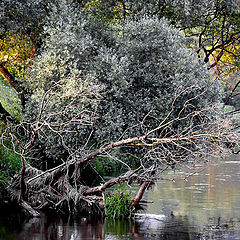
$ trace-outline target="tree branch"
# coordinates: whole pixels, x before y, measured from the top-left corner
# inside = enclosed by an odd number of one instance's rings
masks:
[[[231,92],[230,95],[229,95],[224,103],[226,105],[229,101],[234,93],[234,92],[237,88],[239,84],[240,86],[240,80],[239,80],[234,87]]]
[[[9,71],[5,68],[4,64],[0,62],[0,74],[10,85],[11,86],[16,90],[17,90],[17,88],[14,83],[14,78]]]

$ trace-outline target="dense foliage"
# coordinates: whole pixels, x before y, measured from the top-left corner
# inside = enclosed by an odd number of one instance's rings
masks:
[[[155,16],[159,18],[167,18],[170,23],[182,31],[188,39],[191,49],[198,53],[199,57],[204,59],[205,62],[209,64],[209,67],[214,69],[214,75],[228,86],[232,90],[237,83],[235,75],[239,73],[239,48],[240,30],[239,26],[240,18],[240,4],[238,0],[216,0],[206,1],[190,0],[186,1],[176,0],[167,0],[159,1],[155,0],[143,1],[142,0],[136,1],[128,0],[124,1],[92,0],[86,3],[86,9],[99,18],[109,22],[115,24],[116,19],[126,19],[130,16],[140,16],[144,15]]]
[[[54,5],[52,12],[45,27],[45,33],[47,37],[41,49],[41,54],[36,57],[28,77],[25,81],[26,86],[31,92],[25,111],[24,121],[33,122],[37,120],[41,107],[41,121],[46,123],[39,133],[38,139],[49,157],[58,157],[70,149],[77,149],[82,148],[88,138],[90,132],[93,131],[91,138],[94,142],[101,140],[109,142],[124,137],[131,137],[142,134],[158,125],[170,110],[174,95],[178,88],[194,87],[189,89],[178,103],[177,107],[171,117],[176,117],[186,100],[192,98],[206,90],[202,96],[189,102],[189,107],[184,111],[194,111],[217,101],[221,96],[217,87],[210,79],[207,69],[186,49],[184,36],[177,30],[169,26],[168,20],[146,17],[136,18],[128,21],[120,28],[104,31],[100,34],[93,34],[94,24],[91,20],[73,6],[64,0],[60,6]],[[76,123],[80,112],[84,111],[84,122]],[[47,103],[42,107],[42,98],[47,91]],[[179,130],[185,126],[178,125],[175,130]],[[149,115],[144,122],[142,120]]]
[[[105,134],[109,137],[114,136],[117,140],[123,133],[125,137],[142,134],[148,130],[157,126],[163,119],[170,110],[174,95],[178,88],[184,88],[194,86],[196,87],[188,91],[185,95],[178,103],[178,107],[171,116],[176,117],[185,100],[197,95],[205,89],[208,91],[199,99],[191,102],[194,106],[191,110],[200,108],[217,100],[220,95],[216,94],[218,90],[211,80],[208,72],[198,61],[185,47],[185,38],[180,32],[169,26],[169,22],[164,19],[158,20],[156,18],[142,17],[127,22],[121,30],[121,36],[115,37],[115,44],[109,48],[102,48],[99,55],[100,62],[98,68],[98,75],[101,82],[105,83],[105,89],[102,95],[105,97],[99,107],[100,120],[99,121],[100,127],[96,127],[103,130],[99,135]],[[143,120],[149,113],[149,117],[143,122]],[[178,126],[179,130],[183,126]]]
[[[102,38],[106,41],[112,41],[104,36],[99,36],[103,25],[109,25],[122,26],[123,22],[132,17],[153,16],[160,18],[168,18],[169,24],[173,25],[182,31],[188,39],[188,43],[192,50],[198,53],[199,57],[210,64],[214,69],[212,72],[217,79],[221,78],[229,89],[234,89],[237,83],[236,79],[239,69],[239,19],[240,15],[239,6],[239,1],[221,0],[202,1],[192,0],[188,1],[170,0],[158,1],[154,0],[146,1],[134,1],[130,0],[126,1],[90,0],[74,0],[76,10],[80,9],[86,14],[93,17],[88,22],[95,22],[95,27],[90,27],[91,34]],[[13,77],[12,82],[15,89],[22,94],[29,89],[23,89],[21,83],[34,57],[39,50],[45,36],[42,26],[46,25],[46,20],[52,10],[51,2],[57,7],[60,3],[54,0],[40,1],[15,1],[1,0],[0,25],[0,74],[2,74],[1,69],[8,70]],[[100,18],[102,21],[97,24]],[[11,110],[7,110],[13,115]]]

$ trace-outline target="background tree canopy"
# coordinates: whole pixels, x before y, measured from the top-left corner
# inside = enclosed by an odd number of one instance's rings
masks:
[[[103,1],[93,0],[86,3],[85,8],[97,17],[114,24],[117,19],[126,19],[130,16],[141,16],[146,14],[149,16],[156,16],[160,19],[167,18],[171,24],[182,31],[188,39],[189,46],[204,62],[208,64],[208,67],[214,69],[211,71],[217,80],[223,81],[229,91],[234,90],[235,94],[239,94],[239,82],[236,76],[239,72],[239,47],[240,31],[239,27],[240,17],[240,5],[239,1],[218,0],[208,1],[204,1],[192,0],[188,1],[170,0],[164,0],[158,1],[154,0],[144,1],[130,1],[132,0],[115,1],[101,0]],[[235,85],[238,85],[235,90]]]

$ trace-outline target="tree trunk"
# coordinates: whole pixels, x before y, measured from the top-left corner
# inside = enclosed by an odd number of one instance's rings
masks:
[[[141,186],[139,189],[139,190],[133,201],[131,206],[133,207],[131,208],[134,208],[138,205],[142,198],[146,190],[151,184],[151,182],[145,181]]]
[[[14,82],[14,78],[8,70],[4,67],[3,63],[0,63],[0,74],[10,85],[11,86],[16,90],[17,90],[15,85]]]
[[[12,116],[5,110],[1,104],[0,102],[0,120],[6,124],[7,124],[7,118]]]
[[[21,101],[22,106],[24,109],[25,103],[25,99],[24,94],[21,88],[15,84],[14,79],[14,78],[10,72],[5,68],[3,63],[0,62],[0,75],[8,82],[10,86],[16,90],[18,94]]]

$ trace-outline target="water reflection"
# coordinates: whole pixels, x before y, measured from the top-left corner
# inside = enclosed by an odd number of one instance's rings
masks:
[[[154,201],[154,204],[148,205],[146,212],[138,215],[134,220],[116,221],[108,219],[104,220],[92,218],[65,219],[48,216],[43,216],[40,218],[26,219],[21,216],[16,214],[14,209],[8,210],[0,207],[0,240],[10,239],[29,240],[63,240],[68,239],[72,240],[89,239],[135,239],[192,240],[218,239],[235,240],[240,239],[240,161],[239,156],[234,156],[226,161],[219,160],[217,164],[213,164],[203,172],[191,177],[188,182],[184,181],[172,182],[160,182],[155,186],[154,191],[150,191],[146,194],[146,198]]]
[[[145,239],[163,239],[182,240],[199,239],[199,234],[196,230],[194,224],[190,222],[187,216],[184,217],[180,216],[175,217],[175,216],[164,217],[162,220],[161,217],[154,217],[159,215],[148,215],[145,217],[141,218],[137,221],[136,222],[136,227],[138,231],[139,235]]]
[[[58,218],[52,219],[46,216],[32,219],[21,224],[23,227],[17,231],[15,230],[13,235],[7,233],[6,228],[3,235],[0,234],[0,239],[11,239],[34,240],[62,240],[101,239],[164,239],[183,240],[198,239],[195,237],[198,237],[193,225],[190,224],[187,217],[172,217],[166,218],[158,217],[158,215],[145,215],[147,216],[142,216],[135,220],[126,220],[124,221],[120,220],[116,221],[110,220],[103,221],[91,218],[87,219],[86,218],[71,220],[66,222],[62,219]]]
[[[59,218],[52,219],[46,216],[29,220],[22,224],[23,228],[19,232],[15,230],[13,235],[6,232],[6,228],[4,232],[0,232],[0,239],[17,240],[64,240],[101,239],[129,239],[142,240],[146,239],[179,240],[186,240],[225,239],[239,239],[239,232],[235,231],[240,228],[240,222],[237,223],[233,221],[223,222],[219,217],[217,225],[207,225],[202,231],[198,232],[196,224],[187,216],[175,216],[163,217],[160,215],[147,215],[136,218],[136,220],[115,221],[111,220],[103,221],[91,218],[87,219],[75,219],[67,222]]]
[[[56,218],[52,219],[46,216],[44,216],[39,219],[35,219],[35,223],[28,223],[29,227],[27,228],[25,227],[19,234],[20,239],[33,240],[69,240],[92,239],[104,239],[104,225],[102,221],[98,219],[88,219],[84,218],[76,220],[70,220],[66,221],[61,218]]]

